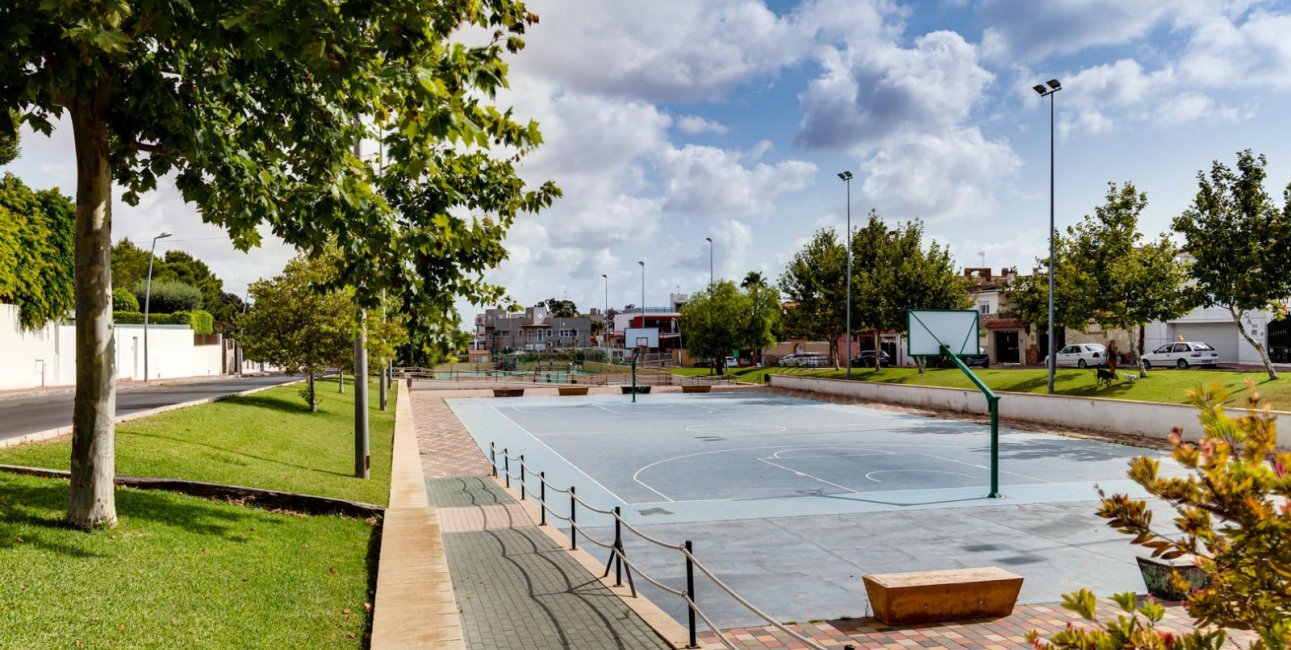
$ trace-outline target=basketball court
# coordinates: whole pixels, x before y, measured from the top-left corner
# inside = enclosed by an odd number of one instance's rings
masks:
[[[1106,528],[1094,514],[1096,489],[1142,495],[1124,476],[1128,458],[1141,454],[1162,458],[1165,471],[1177,471],[1163,453],[1110,443],[1001,428],[999,432],[1000,498],[989,498],[990,428],[984,424],[785,397],[753,390],[697,395],[672,394],[618,396],[449,399],[448,403],[487,456],[492,443],[501,472],[504,449],[513,457],[523,454],[529,473],[542,471],[552,487],[575,486],[579,496],[598,509],[621,508],[624,520],[670,542],[695,539],[696,553],[741,593],[785,621],[865,615],[862,573],[993,565],[1027,576],[1021,602],[1053,602],[1063,593],[1085,585],[1101,593],[1141,588],[1129,540]],[[629,557],[658,580],[682,580],[682,567],[673,553],[626,537]],[[719,625],[742,625],[755,621],[738,606],[723,607],[720,593],[698,594],[710,598]],[[646,587],[643,591],[676,617],[685,617],[680,601]],[[581,527],[607,526],[610,520],[585,511],[577,515]],[[568,516],[567,498],[549,498],[554,513]]]

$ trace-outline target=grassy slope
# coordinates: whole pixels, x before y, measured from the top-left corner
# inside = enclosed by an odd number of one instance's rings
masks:
[[[1055,389],[1059,394],[1173,403],[1186,403],[1185,390],[1216,382],[1229,387],[1235,392],[1244,392],[1247,377],[1255,381],[1266,403],[1279,410],[1291,410],[1291,379],[1281,378],[1275,382],[1269,380],[1265,373],[1244,373],[1220,370],[1153,370],[1148,376],[1133,383],[1122,381],[1129,372],[1122,369],[1119,373],[1123,379],[1109,388],[1095,388],[1094,370],[1060,369],[1055,374]],[[853,368],[853,380],[919,385],[941,386],[972,389],[972,384],[959,369],[930,369],[921,375],[914,368],[888,368],[877,370]],[[1045,369],[980,369],[975,367],[974,372],[993,389],[1000,391],[1042,393],[1047,392],[1047,377]],[[741,381],[762,383],[764,374],[771,373],[844,379],[847,373],[844,369],[747,368],[734,371],[735,377]],[[708,374],[708,369],[680,369],[679,374]]]
[[[168,648],[201,646],[231,648],[359,648],[365,627],[368,580],[366,560],[373,527],[364,521],[334,517],[296,517],[158,491],[116,490],[120,523],[113,531],[79,532],[61,526],[67,498],[67,481],[0,474],[0,643],[0,647]]]
[[[347,379],[346,393],[339,394],[334,378],[318,382],[319,411],[312,414],[298,392],[303,384],[275,388],[250,395],[173,411],[117,426],[116,463],[119,474],[186,479],[280,490],[385,504],[388,499],[394,412],[393,396],[386,412],[379,411],[375,381],[370,388],[370,430],[371,480],[353,479],[353,387]],[[0,463],[67,469],[70,456],[70,439],[0,449]]]

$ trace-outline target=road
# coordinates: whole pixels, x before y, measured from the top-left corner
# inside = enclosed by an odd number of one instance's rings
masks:
[[[123,387],[117,391],[117,417],[174,404],[210,398],[293,381],[300,377],[272,376],[234,377],[166,386],[146,387],[139,386]],[[0,440],[72,425],[73,394],[70,390],[19,397],[12,397],[0,400]]]

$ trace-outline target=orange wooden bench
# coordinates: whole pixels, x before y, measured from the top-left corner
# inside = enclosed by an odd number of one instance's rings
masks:
[[[1022,577],[995,567],[974,568],[867,575],[862,577],[875,617],[888,625],[984,618],[1004,617],[1011,614],[1023,582]]]

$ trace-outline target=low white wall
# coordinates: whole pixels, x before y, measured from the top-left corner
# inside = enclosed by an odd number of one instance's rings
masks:
[[[1197,410],[1192,406],[1121,400],[1026,393],[1000,392],[999,416],[1018,420],[1106,432],[1166,438],[1175,427],[1182,428],[1185,438],[1197,440],[1202,433]],[[771,385],[784,388],[855,397],[874,401],[976,414],[988,414],[985,396],[976,390],[827,379],[770,374]],[[1277,412],[1280,447],[1291,448],[1291,413]]]
[[[17,306],[0,303],[0,390],[9,389],[57,385],[61,383],[59,357],[61,342],[54,326],[48,326],[32,332],[23,331],[19,324],[19,310]]]
[[[213,376],[223,374],[223,346],[219,344],[209,344],[207,345],[193,345],[192,363],[190,367],[190,376]]]

